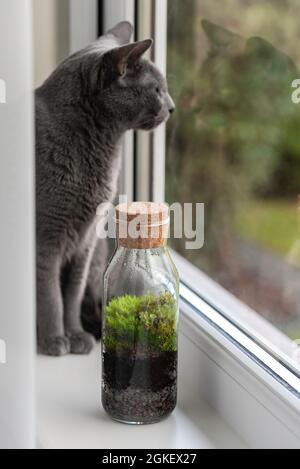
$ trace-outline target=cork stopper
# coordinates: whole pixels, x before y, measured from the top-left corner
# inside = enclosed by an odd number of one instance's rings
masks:
[[[116,209],[116,220],[118,243],[123,247],[134,249],[143,249],[158,248],[164,246],[168,237],[169,219],[169,208],[166,204],[149,202],[134,202],[132,203],[119,205]]]

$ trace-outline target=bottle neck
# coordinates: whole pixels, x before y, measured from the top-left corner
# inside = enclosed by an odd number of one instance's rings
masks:
[[[127,239],[117,238],[117,246],[120,247],[127,249],[146,250],[161,249],[165,249],[167,246],[167,239],[154,239],[150,238],[144,239],[140,238],[136,239],[126,238]]]
[[[168,223],[163,224],[151,225],[141,225],[137,230],[133,230],[130,225],[118,223],[117,228],[117,241],[118,245],[125,248],[134,249],[154,249],[163,248],[167,245],[168,231]]]
[[[149,242],[145,243],[137,243],[136,240],[132,243],[127,240],[124,243],[124,240],[116,238],[116,247],[119,249],[127,250],[128,251],[132,250],[139,251],[152,252],[154,250],[160,251],[164,251],[168,250],[168,247],[167,240],[164,240],[164,242],[158,243]]]

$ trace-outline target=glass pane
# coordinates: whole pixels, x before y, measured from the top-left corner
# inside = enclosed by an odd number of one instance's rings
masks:
[[[186,250],[185,240],[172,240],[175,249],[292,339],[300,340],[300,137],[300,92],[292,88],[293,81],[300,78],[300,2],[296,0],[173,0],[168,2],[168,73],[171,92],[177,104],[177,111],[168,126],[167,145],[167,202],[205,202],[205,246],[200,250]]]

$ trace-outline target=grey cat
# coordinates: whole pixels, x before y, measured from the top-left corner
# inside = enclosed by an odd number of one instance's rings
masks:
[[[112,201],[116,193],[120,164],[118,148],[125,132],[130,129],[152,130],[167,120],[175,105],[168,93],[166,80],[154,65],[141,56],[153,45],[151,39],[129,44],[133,29],[129,23],[121,22],[93,44],[66,59],[36,92],[36,179],[37,221],[37,322],[38,344],[40,352],[57,357],[69,353],[82,354],[89,353],[93,347],[94,338],[82,328],[81,307],[85,292],[88,297],[85,304],[98,305],[101,288],[101,277],[106,261],[106,248],[104,243],[97,244],[95,226],[96,208],[102,202]]]

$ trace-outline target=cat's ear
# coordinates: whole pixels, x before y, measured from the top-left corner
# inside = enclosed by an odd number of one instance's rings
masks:
[[[274,47],[271,43],[260,37],[252,37],[247,40],[246,45],[246,51],[249,55],[252,54],[258,59],[259,58],[263,59],[266,63],[274,59],[274,58],[278,58],[282,56]]]
[[[202,27],[210,43],[213,48],[218,48],[230,46],[237,38],[241,37],[226,29],[207,20],[202,20]]]
[[[134,29],[130,22],[124,21],[122,21],[117,24],[106,33],[107,35],[110,34],[114,35],[118,40],[119,40],[120,44],[126,44],[130,42],[133,32]]]
[[[152,39],[147,39],[133,43],[117,48],[111,50],[110,52],[113,62],[115,68],[119,76],[126,76],[127,68],[132,65],[144,55],[146,51],[152,47],[153,41]]]

